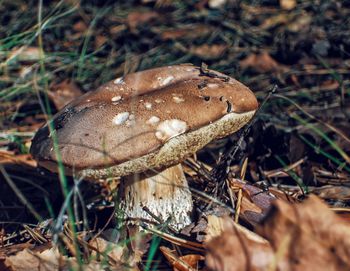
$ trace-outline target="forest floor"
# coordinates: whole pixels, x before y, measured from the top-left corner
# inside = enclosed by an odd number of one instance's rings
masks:
[[[176,1],[167,0],[113,1],[16,1],[2,0],[0,6],[0,270],[205,270],[350,270],[350,21],[350,1],[323,1],[271,0],[262,1],[224,0]],[[67,198],[62,191],[60,179],[57,175],[39,167],[29,153],[31,140],[37,130],[55,113],[71,100],[111,80],[132,72],[180,63],[205,64],[244,83],[254,92],[262,106],[247,130],[213,143],[183,163],[190,187],[202,194],[194,195],[195,217],[193,224],[180,232],[169,231],[165,224],[155,228],[145,226],[141,234],[132,227],[127,227],[128,239],[118,238],[121,230],[117,228],[113,210],[118,181],[91,183],[67,177],[67,190],[73,196]],[[233,148],[236,152],[229,166],[229,175],[220,179],[214,174]],[[73,217],[65,208],[71,204],[74,208]],[[237,145],[238,138],[244,139]]]

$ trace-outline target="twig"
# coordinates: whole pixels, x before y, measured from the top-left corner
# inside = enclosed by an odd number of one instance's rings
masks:
[[[223,159],[221,159],[220,163],[212,170],[211,175],[215,179],[219,181],[219,183],[225,183],[224,180],[226,180],[229,172],[230,170],[230,166],[232,162],[236,156],[239,149],[244,139],[247,135],[255,121],[256,117],[261,111],[263,107],[266,103],[277,90],[278,86],[274,85],[262,102],[260,106],[252,118],[245,127],[242,132],[239,139],[238,140],[227,152],[223,154]]]
[[[145,229],[145,230],[157,235],[162,238],[174,244],[194,250],[202,252],[204,252],[203,246],[202,244],[190,241],[177,237],[171,235],[160,231],[156,229],[148,227],[145,223],[140,223],[141,227]]]

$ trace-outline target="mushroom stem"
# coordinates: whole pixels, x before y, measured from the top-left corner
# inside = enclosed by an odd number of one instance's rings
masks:
[[[126,217],[133,219],[151,222],[157,222],[152,216],[153,215],[163,222],[169,221],[169,225],[176,230],[180,230],[191,223],[191,214],[193,207],[190,190],[181,165],[179,164],[166,169],[152,176],[146,176],[143,174],[137,174],[123,177],[119,191],[120,207],[125,213]]]

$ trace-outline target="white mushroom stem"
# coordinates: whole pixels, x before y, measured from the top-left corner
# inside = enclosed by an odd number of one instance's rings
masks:
[[[123,177],[119,191],[120,207],[127,217],[132,219],[157,222],[150,214],[152,214],[164,222],[169,221],[169,225],[176,230],[180,230],[191,223],[191,214],[193,207],[191,195],[183,170],[180,164],[169,168],[153,176],[149,177],[141,175],[132,175],[127,177]],[[149,212],[145,211],[146,208]]]

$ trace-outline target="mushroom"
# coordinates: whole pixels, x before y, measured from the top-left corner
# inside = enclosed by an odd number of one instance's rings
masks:
[[[254,94],[245,86],[236,80],[214,71],[202,69],[189,64],[185,64],[152,69],[127,75],[105,84],[95,91],[86,93],[69,104],[54,116],[52,123],[56,133],[62,161],[69,174],[78,174],[87,179],[98,179],[111,177],[120,177],[120,187],[118,192],[119,206],[129,218],[140,219],[150,222],[155,222],[154,215],[178,230],[191,223],[192,201],[190,191],[180,163],[213,140],[226,136],[238,130],[251,119],[258,105]],[[32,142],[31,153],[40,165],[52,171],[57,171],[57,161],[47,123],[36,134]]]

